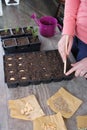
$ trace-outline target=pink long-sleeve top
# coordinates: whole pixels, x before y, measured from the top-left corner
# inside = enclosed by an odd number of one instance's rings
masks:
[[[81,40],[87,44],[87,0],[65,0],[66,3],[65,4],[64,19],[63,31],[62,34],[66,34],[74,36],[75,35]]]

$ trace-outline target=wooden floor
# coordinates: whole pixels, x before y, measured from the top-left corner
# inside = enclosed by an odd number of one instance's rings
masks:
[[[83,115],[87,114],[87,82],[85,79],[81,78],[73,78],[73,79],[69,81],[53,82],[48,84],[32,85],[24,87],[25,86],[19,86],[16,88],[8,88],[4,81],[3,61],[3,51],[2,46],[0,41],[0,130],[33,130],[33,123],[29,121],[27,121],[11,118],[9,114],[8,104],[8,100],[13,99],[15,99],[25,97],[31,94],[34,94],[38,100],[38,101],[46,115],[48,115],[53,114],[53,113],[46,103],[47,99],[55,93],[59,88],[63,87],[66,89],[75,96],[83,100],[83,104],[81,106],[73,116],[69,119],[64,119],[67,129],[68,130],[76,130],[76,116],[79,115]],[[30,15],[34,12],[36,12],[38,17],[40,18],[43,15],[54,15],[54,4],[51,11],[51,7],[47,4],[51,1],[47,0],[24,0],[20,0],[20,2],[19,6],[6,6],[4,2],[3,3],[3,15],[4,16],[0,17],[0,28],[10,28],[19,26],[36,25],[30,18]],[[57,44],[61,34],[57,29],[58,32],[54,37],[50,38],[46,38],[40,35],[39,34],[39,38],[42,44],[41,45],[41,50],[48,50],[57,49]]]
[[[45,1],[41,0],[20,0],[20,4],[17,6],[6,6],[5,2],[2,0],[3,16],[0,17],[0,28],[8,28],[6,27],[10,28],[20,26],[24,26],[32,24],[36,24],[31,20],[31,17],[30,19],[31,14],[35,12],[36,13],[38,18],[39,18],[44,15],[53,15],[51,16],[55,15],[57,8],[54,3],[49,1],[50,0],[43,0]]]

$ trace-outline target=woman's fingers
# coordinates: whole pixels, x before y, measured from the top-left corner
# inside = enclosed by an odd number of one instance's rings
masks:
[[[69,41],[69,35],[66,35],[65,44],[64,51],[65,49],[66,57],[68,55],[68,51]]]
[[[87,78],[87,58],[84,58],[84,59],[74,64],[70,64],[72,65],[72,68],[66,73],[64,74],[69,75],[74,72],[75,72],[75,76],[78,77],[78,76]]]
[[[62,48],[61,50],[62,46],[59,46],[58,49],[61,57],[63,61],[64,62],[66,58],[65,53],[63,49]]]
[[[69,37],[71,36],[68,35],[63,35],[58,43],[58,49],[64,63],[66,61],[68,48],[69,41]]]
[[[64,74],[67,76],[74,72],[75,71],[77,70],[73,67],[69,70],[69,71]]]
[[[80,73],[80,77],[82,77],[86,75],[87,73],[87,71],[86,70],[82,70]]]
[[[63,63],[66,59],[65,44],[65,36],[62,36],[59,42],[58,43],[58,49],[60,54],[63,61]]]

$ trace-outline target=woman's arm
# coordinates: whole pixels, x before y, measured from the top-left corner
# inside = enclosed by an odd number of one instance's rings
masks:
[[[74,36],[75,32],[76,20],[78,9],[80,4],[80,0],[65,0],[65,4],[64,17],[63,27],[63,31],[62,34],[67,34],[73,36]]]
[[[63,33],[63,35],[58,43],[58,49],[62,58],[63,62],[65,62],[67,57],[69,54],[71,50],[73,39],[73,37],[75,33],[76,20],[78,9],[80,4],[80,0],[65,0],[65,5],[64,16],[64,20],[63,24],[64,22],[63,29],[62,35]]]

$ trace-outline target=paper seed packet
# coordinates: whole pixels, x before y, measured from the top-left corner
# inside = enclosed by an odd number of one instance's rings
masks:
[[[64,121],[60,112],[56,113],[58,114],[53,115],[45,116],[38,118],[33,121],[33,124],[34,130],[67,130],[66,126],[65,125]]]
[[[57,113],[60,112],[64,118],[70,118],[77,110],[82,103],[82,101],[76,97],[71,94],[62,87],[54,94],[54,95],[47,100],[47,103],[53,111]]]
[[[87,130],[87,115],[83,116],[77,116],[76,121],[77,119],[77,126],[78,130]]]
[[[44,116],[45,115],[38,102],[35,96],[34,95],[30,95],[30,96],[23,98],[15,100],[9,100],[8,103],[10,111],[10,115],[12,118],[16,118],[26,120],[31,120],[31,121],[41,116]]]

